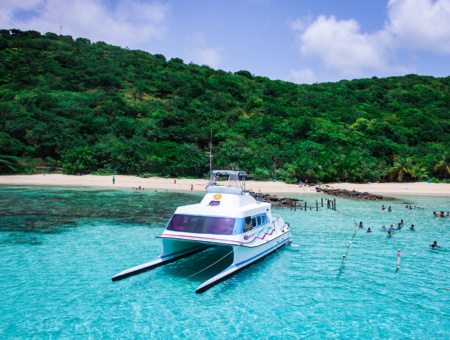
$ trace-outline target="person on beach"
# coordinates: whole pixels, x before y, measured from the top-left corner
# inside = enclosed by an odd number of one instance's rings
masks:
[[[392,212],[392,210],[391,206],[389,206],[388,211],[388,212]]]
[[[191,191],[193,191],[193,185],[191,183]]]
[[[113,175],[112,180],[112,184],[115,184],[115,179]]]
[[[363,228],[363,222],[361,221],[359,225],[360,228]]]
[[[415,230],[413,223],[410,228],[410,230],[414,230],[413,231]]]
[[[367,233],[371,233],[372,232],[370,226],[367,231]]]

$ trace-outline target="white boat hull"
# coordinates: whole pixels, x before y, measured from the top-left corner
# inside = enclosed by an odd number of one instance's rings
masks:
[[[256,247],[237,246],[233,246],[233,250],[234,256],[232,264],[224,270],[202,284],[196,289],[196,293],[201,293],[207,290],[213,286],[235,274],[246,267],[259,260],[281,247],[292,242],[292,238],[289,230],[279,236],[267,242]]]

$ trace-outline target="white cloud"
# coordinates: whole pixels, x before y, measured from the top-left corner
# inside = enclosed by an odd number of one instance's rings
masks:
[[[169,10],[168,6],[157,3],[143,3],[136,0],[127,1],[123,0],[119,1],[115,8],[109,8],[105,6],[105,2],[98,0],[82,0],[72,1],[50,0],[33,0],[23,1],[18,2],[14,1],[14,5],[9,5],[5,20],[7,28],[16,28],[24,30],[36,30],[42,33],[49,32],[59,33],[59,28],[62,24],[62,34],[88,38],[94,41],[101,41],[122,46],[135,46],[145,44],[150,40],[162,38],[167,29],[165,25],[165,20]],[[29,17],[23,18],[17,16],[17,10],[26,10],[32,13]]]
[[[381,32],[374,34],[369,34],[361,33],[359,23],[354,20],[338,20],[334,17],[320,16],[297,37],[300,44],[300,51],[304,57],[319,57],[324,64],[326,68],[339,71],[343,76],[356,76],[367,70],[382,70],[387,68],[385,53],[385,41],[389,38]]]
[[[393,35],[396,46],[410,50],[426,50],[442,54],[450,54],[450,0],[439,0],[435,1],[427,0],[390,0],[388,4],[388,11],[389,21],[385,30]]]
[[[374,75],[405,74],[415,71],[415,65],[407,65],[403,58],[403,65],[397,65],[396,55],[418,51],[425,51],[433,53],[450,54],[450,0],[389,0],[387,7],[387,19],[385,25],[376,32],[370,34],[361,31],[359,23],[355,20],[338,20],[333,16],[328,17],[320,15],[313,21],[308,20],[307,26],[302,20],[297,19],[291,23],[291,28],[296,34],[296,39],[303,61],[314,58],[322,63],[325,69],[329,70],[333,77],[366,77]]]
[[[194,63],[201,65],[207,65],[213,68],[220,68],[224,58],[221,53],[221,48],[216,48],[212,47],[206,42],[202,33],[197,33],[191,40],[191,45],[190,49],[188,53]]]
[[[286,78],[285,80],[299,84],[310,84],[316,82],[317,82],[317,78],[315,74],[313,69],[307,67],[297,70],[295,70],[291,69],[289,74]]]

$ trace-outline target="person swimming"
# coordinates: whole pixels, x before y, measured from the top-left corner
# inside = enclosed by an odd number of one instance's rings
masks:
[[[403,226],[404,222],[402,218],[399,224],[402,224]]]
[[[392,212],[392,210],[391,206],[389,206],[388,211],[388,212]]]
[[[437,243],[437,241],[433,241],[435,242],[431,245],[429,246],[433,249],[438,249],[440,247]]]
[[[410,228],[410,230],[415,230],[413,223]]]
[[[372,232],[370,226],[367,231],[367,233],[371,233]]]
[[[388,237],[390,237],[395,234],[389,230],[388,233]]]
[[[394,230],[393,224],[391,224],[389,230]]]
[[[385,207],[383,203],[381,210],[385,210]]]
[[[402,227],[401,223],[398,223],[397,229],[400,230]]]
[[[361,221],[359,225],[360,228],[363,228],[363,222]]]
[[[384,229],[385,231],[386,228],[384,224],[381,229]]]

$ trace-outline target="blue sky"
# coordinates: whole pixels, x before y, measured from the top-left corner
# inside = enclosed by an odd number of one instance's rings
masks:
[[[0,0],[0,27],[59,33],[61,25],[63,35],[89,38],[92,42],[99,41],[132,49],[140,49],[155,54],[163,54],[168,59],[178,57],[185,61],[233,72],[246,69],[255,75],[299,83],[332,82],[344,79],[396,76],[412,73],[440,77],[450,76],[450,0],[245,0],[69,0]]]

